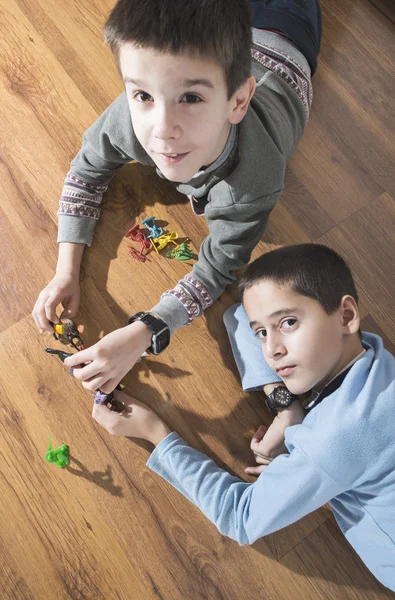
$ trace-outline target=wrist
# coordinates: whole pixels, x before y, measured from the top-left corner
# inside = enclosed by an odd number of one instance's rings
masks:
[[[291,405],[285,408],[278,408],[277,411],[278,418],[294,422],[299,419],[298,423],[302,421],[305,415],[303,407],[301,402],[298,397]]]
[[[279,382],[269,383],[264,385],[262,388],[264,392],[266,395],[267,396],[272,392],[278,387],[285,387],[285,385],[281,381]]]
[[[150,432],[149,438],[147,438],[155,447],[173,431],[161,420],[157,425],[152,428]]]
[[[141,342],[141,346],[139,343],[139,347],[141,351],[145,351],[151,346],[152,330],[146,325],[140,321],[136,321],[126,326],[126,328],[130,335],[131,342],[135,345],[135,336],[138,335]]]

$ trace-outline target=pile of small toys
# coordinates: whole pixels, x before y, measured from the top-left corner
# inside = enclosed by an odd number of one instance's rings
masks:
[[[124,236],[142,245],[139,252],[134,248],[129,248],[128,251],[132,258],[140,262],[150,261],[147,257],[148,252],[153,249],[157,254],[169,244],[173,244],[175,247],[166,253],[166,257],[184,261],[194,257],[194,253],[189,247],[189,239],[177,245],[178,233],[165,231],[155,223],[155,216],[146,218],[142,223],[149,232],[149,236],[141,230],[138,224],[131,228]]]

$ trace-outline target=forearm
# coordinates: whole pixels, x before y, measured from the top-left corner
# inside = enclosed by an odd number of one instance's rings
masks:
[[[147,462],[147,466],[166,480],[190,501],[196,505],[210,521],[212,521],[222,534],[226,535],[236,540],[241,544],[250,543],[244,530],[238,527],[233,515],[229,520],[229,517],[237,503],[232,501],[232,495],[237,490],[236,494],[239,498],[243,491],[251,485],[219,468],[214,462],[205,455],[189,446],[177,433],[173,432],[154,450]],[[227,493],[232,486],[232,494]]]
[[[56,270],[57,273],[65,274],[68,273],[77,276],[79,275],[83,252],[86,244],[62,242],[64,243],[59,243],[58,260]]]

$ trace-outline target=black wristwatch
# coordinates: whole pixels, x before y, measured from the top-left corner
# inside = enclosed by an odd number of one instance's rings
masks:
[[[286,387],[282,386],[278,386],[266,397],[265,403],[269,411],[272,412],[279,408],[286,408],[290,406],[298,397],[290,392]]]
[[[151,345],[148,349],[154,354],[156,355],[162,352],[170,343],[170,330],[166,323],[160,319],[149,313],[139,312],[129,318],[128,323],[131,324],[137,320],[141,321],[150,328],[152,332]]]

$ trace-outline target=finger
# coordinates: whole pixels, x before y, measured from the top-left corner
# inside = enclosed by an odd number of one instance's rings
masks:
[[[99,424],[103,427],[112,435],[121,435],[119,426],[122,425],[123,421],[125,417],[120,413],[113,411],[109,408],[103,404],[94,405],[92,412],[92,416],[96,421]]]
[[[77,379],[83,381],[89,381],[93,378],[97,377],[102,376],[101,370],[99,366],[97,365],[97,361],[94,361],[86,365],[80,367],[76,366],[73,369],[73,376]],[[80,353],[77,353],[78,357]],[[67,358],[64,362],[66,363]]]
[[[37,300],[34,306],[32,313],[31,313],[35,323],[41,334],[43,332],[42,327],[40,322],[39,317],[38,309],[39,301]]]
[[[48,322],[51,321],[56,324],[59,323],[59,319],[56,313],[56,307],[60,304],[61,298],[59,294],[51,294],[44,304],[45,315],[48,320]]]
[[[68,367],[74,367],[84,363],[92,363],[93,365],[94,359],[92,349],[91,347],[84,350],[80,351],[65,359],[64,364]]]
[[[95,421],[106,429],[111,426],[115,414],[108,407],[103,404],[93,404],[92,416]]]
[[[105,376],[103,376],[103,381],[101,382],[99,386],[102,391],[106,394],[109,394],[114,391],[116,386],[119,383],[113,378],[105,380]]]
[[[255,460],[258,464],[262,464],[266,465],[270,464],[271,461],[272,463],[273,458],[265,456],[265,455],[254,453],[254,456]]]
[[[99,376],[82,382],[83,387],[88,390],[93,391],[100,389],[103,393],[107,394],[110,392],[106,392],[103,388],[103,387],[107,381],[107,379],[103,374],[99,374]]]
[[[254,442],[254,443],[257,442],[259,443],[263,438],[268,428],[264,425],[261,425],[255,433],[252,438],[251,443]]]
[[[35,308],[35,314],[37,323],[41,333],[45,332],[45,331],[49,332],[53,332],[52,326],[46,317],[45,310],[45,304],[47,297],[39,297],[36,303]]]
[[[248,467],[245,469],[245,473],[252,475],[258,476],[259,475],[263,472],[263,470],[267,468],[267,466],[262,466],[264,465],[257,467]]]
[[[262,451],[262,446],[261,448],[262,443],[262,439],[261,442],[256,442],[252,441],[250,447],[254,454],[257,454],[262,456],[266,456]]]

